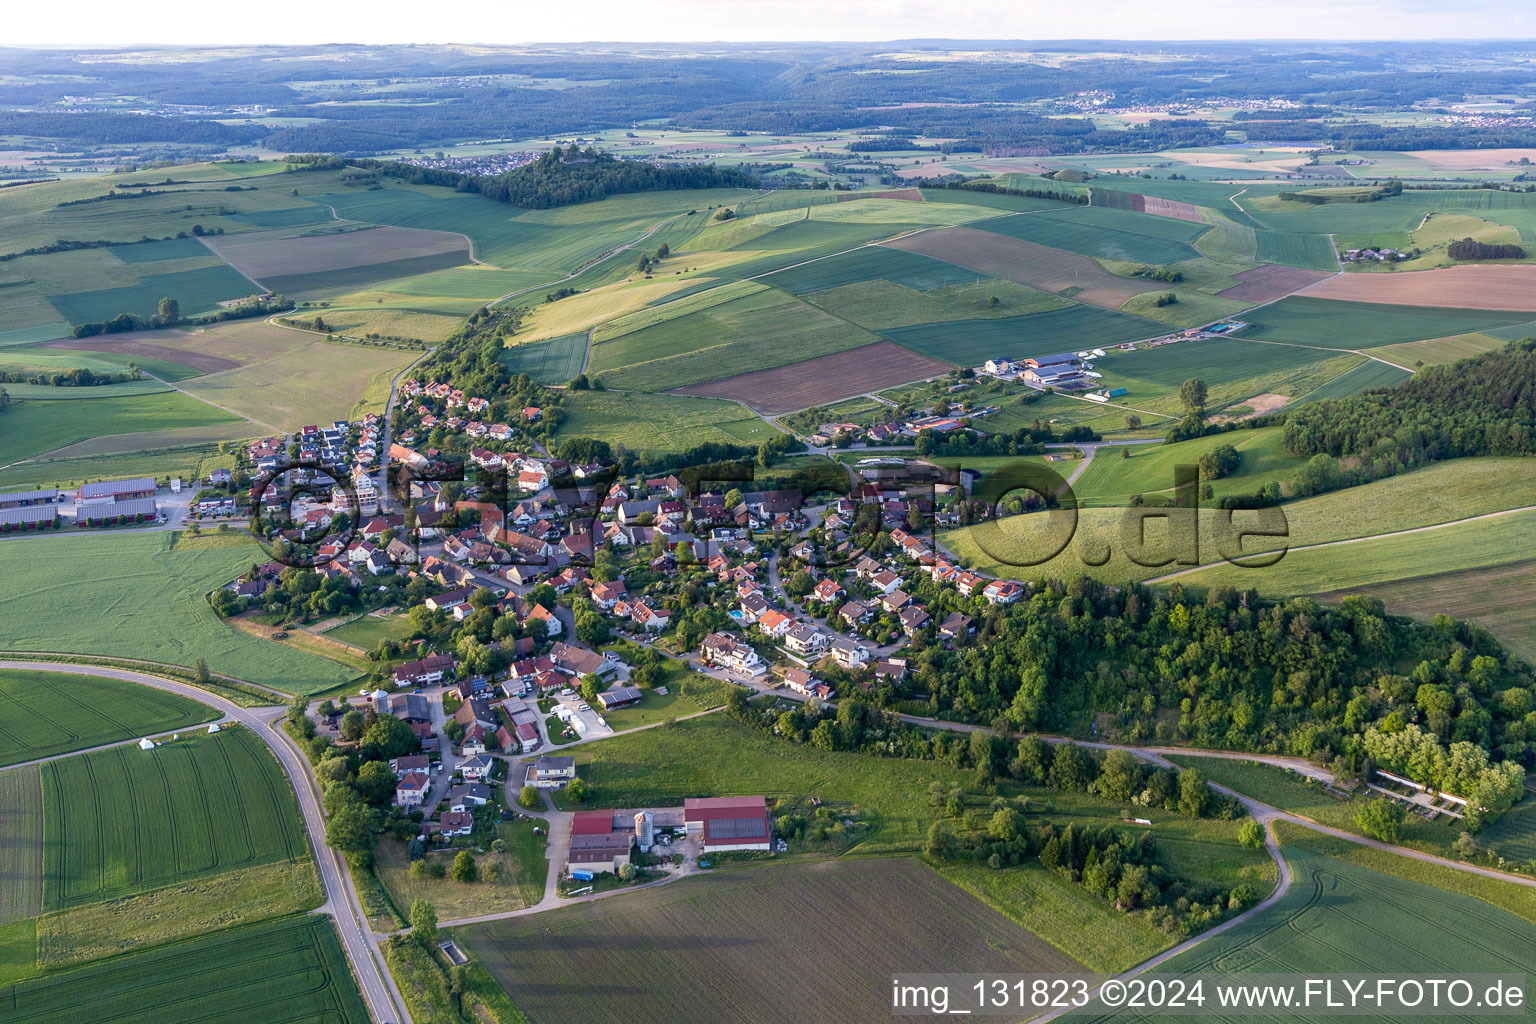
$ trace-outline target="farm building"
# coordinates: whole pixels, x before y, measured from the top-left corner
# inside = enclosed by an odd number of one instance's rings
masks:
[[[631,686],[618,686],[598,694],[597,699],[605,711],[638,703],[641,699],[641,690]]]
[[[94,505],[138,499],[154,499],[157,489],[156,481],[149,478],[137,478],[125,480],[105,481],[85,484],[81,487],[76,504],[85,505]]]
[[[771,843],[771,828],[764,796],[749,797],[690,798],[685,801],[685,820],[688,834],[700,837],[704,854],[744,850],[769,851]]]
[[[20,492],[15,492],[0,494],[0,510],[31,506],[37,506],[55,503],[60,499],[60,492],[56,489],[45,489]]]
[[[77,508],[76,517],[77,524],[98,525],[120,522],[143,522],[154,518],[156,514],[156,504],[154,498],[150,498],[113,501],[109,500],[93,503]]]
[[[31,530],[53,528],[59,520],[57,507],[50,504],[0,508],[0,531]]]
[[[633,836],[630,831],[614,829],[614,812],[604,810],[578,812],[574,815],[567,861],[567,871],[584,868],[588,870],[616,872],[624,864],[629,862]]]

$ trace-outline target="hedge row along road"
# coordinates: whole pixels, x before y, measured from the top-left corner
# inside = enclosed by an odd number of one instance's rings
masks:
[[[225,714],[221,721],[237,721],[268,745],[280,763],[296,794],[327,901],[316,912],[331,916],[373,1019],[380,1024],[411,1024],[410,1017],[385,965],[351,882],[350,875],[337,854],[324,844],[325,826],[318,795],[303,756],[276,724],[286,714],[283,708],[244,708],[192,685],[133,671],[77,664],[0,660],[0,668],[64,673],[102,677],[140,684],[199,701]]]

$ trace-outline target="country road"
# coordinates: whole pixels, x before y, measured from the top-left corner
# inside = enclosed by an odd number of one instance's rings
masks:
[[[145,685],[197,701],[224,713],[223,720],[243,724],[268,745],[292,784],[319,872],[325,902],[316,912],[331,916],[375,1024],[412,1024],[375,942],[347,870],[338,855],[325,845],[324,817],[305,757],[277,723],[284,716],[284,708],[242,708],[219,696],[187,684],[139,672],[87,665],[0,659],[0,668],[64,673],[109,678]]]

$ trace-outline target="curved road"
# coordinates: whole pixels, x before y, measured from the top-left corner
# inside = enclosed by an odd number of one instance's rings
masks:
[[[337,854],[324,844],[325,824],[317,792],[302,754],[276,722],[284,716],[284,708],[244,708],[198,687],[143,673],[97,666],[0,659],[0,668],[55,672],[110,678],[144,685],[192,699],[224,713],[223,720],[243,724],[268,745],[291,782],[301,810],[326,900],[316,912],[331,915],[372,1017],[379,1024],[410,1024],[411,1020],[376,945],[347,870]]]

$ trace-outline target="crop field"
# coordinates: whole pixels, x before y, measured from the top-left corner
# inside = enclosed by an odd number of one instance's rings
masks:
[[[1412,367],[1419,363],[1430,365],[1449,363],[1503,347],[1507,342],[1503,339],[1479,332],[1474,332],[1449,337],[1378,347],[1372,354],[1402,366]]]
[[[1205,226],[1126,211],[1087,207],[1068,213],[1051,212],[1003,217],[977,223],[976,228],[1047,247],[1095,258],[1153,264],[1166,264],[1196,257],[1200,253],[1173,233],[1194,236],[1205,230]],[[1136,223],[1140,219],[1169,227],[1154,235],[1114,225]]]
[[[177,549],[173,534],[136,534],[19,538],[0,544],[0,577],[8,582],[0,591],[0,621],[6,622],[6,646],[14,650],[119,655],[188,666],[204,656],[212,670],[289,692],[316,693],[352,679],[351,673],[335,663],[241,633],[219,621],[203,597],[213,587],[223,585],[253,562],[266,558],[254,543],[215,548]],[[40,602],[50,614],[35,614]]]
[[[1521,973],[1536,942],[1536,925],[1472,896],[1400,877],[1288,843],[1283,849],[1296,877],[1291,889],[1275,907],[1153,969],[1156,973],[1273,974],[1321,974],[1336,970],[1346,952],[1351,971],[1367,975],[1434,977]],[[1074,1020],[1151,1022],[1175,1019],[1164,1013],[1147,1016],[1123,1013],[1101,1016],[1090,1013],[1092,1006],[1074,1015]],[[1239,1015],[1209,1015],[1199,1019],[1225,1021],[1250,1019]],[[1336,1016],[1317,1014],[1289,1018],[1304,1021],[1327,1021]]]
[[[661,391],[851,349],[879,340],[872,334],[778,290],[760,286],[738,297],[636,330],[628,330],[632,317],[616,325],[627,333],[602,337],[592,349],[589,370],[611,387],[634,390]]]
[[[60,388],[47,385],[17,384],[3,384],[13,401],[31,400],[45,400],[62,401],[122,397],[171,392],[170,385],[149,379],[143,379],[85,388]]]
[[[88,441],[56,451],[47,458],[12,465],[0,470],[0,488],[15,489],[49,486],[68,487],[91,479],[130,478],[140,476],[179,475],[184,479],[206,476],[212,468],[233,468],[233,456],[219,454],[216,443],[193,443],[157,448],[152,451],[113,455],[92,455],[64,458],[57,453],[96,444]],[[114,435],[119,439],[141,435]],[[157,436],[163,438],[166,432],[158,432]]]
[[[362,338],[375,334],[388,338],[408,338],[435,344],[445,340],[459,328],[463,321],[462,314],[447,314],[433,310],[394,306],[376,305],[359,308],[337,301],[321,314],[329,331],[350,338]],[[300,323],[312,321],[312,317],[302,312],[290,317]]]
[[[214,373],[273,358],[290,352],[313,339],[301,333],[270,328],[263,320],[229,321],[190,332],[172,329],[100,336],[52,343],[48,349],[86,350],[141,365],[140,360],[151,359],[180,364],[200,373]]]
[[[946,321],[1006,318],[1064,309],[1073,305],[1071,300],[1003,279],[985,277],[966,271],[970,282],[920,291],[882,280],[861,282],[803,295],[803,300],[875,332],[909,325]]]
[[[1307,402],[1349,397],[1370,389],[1392,387],[1402,383],[1413,375],[1410,371],[1374,359],[1365,362],[1301,397],[1300,401]]]
[[[1441,613],[1477,623],[1494,635],[1511,651],[1528,662],[1536,662],[1536,562],[1526,561],[1477,569],[1440,573],[1371,586],[1351,588],[1347,593],[1359,593],[1380,598],[1390,613],[1408,615],[1427,621]],[[1322,595],[1324,599],[1340,598],[1345,592]]]
[[[1081,968],[1075,961],[960,891],[932,870],[908,858],[742,867],[581,906],[464,929],[458,931],[533,1024],[579,1019],[594,1024],[718,1020],[721,1005],[730,1005],[732,1019],[759,1024],[804,1020],[806,1002],[814,1003],[819,1020],[871,1020],[888,1011],[888,994],[869,980],[899,971],[1070,972]],[[648,951],[644,958],[615,957],[612,952],[641,944]],[[796,998],[784,998],[784,978],[796,978]]]
[[[797,295],[880,279],[917,291],[927,291],[949,285],[976,281],[976,274],[964,268],[912,252],[870,244],[850,252],[768,274],[759,279],[762,283],[783,289]]]
[[[252,282],[233,269],[223,265],[142,277],[136,285],[47,296],[50,302],[69,322],[78,323],[108,320],[123,313],[147,317],[153,315],[161,297],[176,298],[183,316],[216,310],[219,302],[251,295],[259,290]]]
[[[219,717],[209,707],[177,695],[113,679],[52,672],[0,670],[0,766],[59,754],[171,729],[186,728]]]
[[[1337,256],[1328,238],[1321,234],[1301,234],[1259,229],[1255,232],[1256,240],[1255,257],[1262,262],[1282,264],[1331,273],[1336,272],[1339,266]]]
[[[291,430],[303,424],[352,418],[364,411],[382,412],[388,393],[388,378],[421,353],[401,349],[325,341],[321,335],[297,333],[263,323],[241,325],[236,330],[246,334],[272,332],[293,333],[296,338],[312,340],[271,359],[197,378],[184,384],[187,392],[233,410],[259,424],[264,423]],[[384,384],[382,392],[373,386],[382,377]]]
[[[336,294],[370,283],[435,271],[469,262],[468,243],[457,233],[408,228],[372,226],[363,229],[316,235],[295,234],[292,230],[257,232],[208,240],[210,246],[235,268],[272,290],[291,295]]]
[[[46,908],[64,909],[226,871],[301,857],[306,853],[295,798],[266,745],[244,728],[229,728],[216,735],[197,733],[147,752],[131,745],[48,762],[43,769],[45,850],[47,863]]]
[[[1088,257],[965,226],[926,231],[883,243],[892,248],[929,255],[983,274],[1010,280],[1049,292],[1067,294],[1079,301],[1110,309],[1117,309],[1136,295],[1157,289],[1147,287],[1150,282],[1114,277]]]
[[[888,338],[928,356],[965,366],[981,365],[989,357],[1004,356],[1015,359],[1074,351],[1086,346],[1107,346],[1167,334],[1167,325],[1141,317],[1080,305],[1064,309],[1005,319],[953,321],[887,329],[880,332]]]
[[[927,202],[967,205],[991,209],[1020,212],[1040,210],[1060,210],[1066,200],[1060,200],[956,189],[923,188],[919,190]],[[1038,183],[1040,179],[1033,179],[1031,187]]]
[[[1199,207],[1185,202],[1111,188],[1090,187],[1090,195],[1094,206],[1133,211],[1197,223],[1204,223]]]
[[[1491,826],[1479,831],[1477,839],[1493,849],[1497,854],[1506,858],[1528,864],[1536,861],[1536,797],[1529,793]]]
[[[332,925],[324,916],[300,916],[238,929],[109,960],[64,973],[22,982],[8,989],[8,1021],[18,1024],[47,1024],[61,1020],[112,1021],[116,1024],[210,1024],[238,1019],[265,1022],[322,1020],[326,1024],[368,1024],[370,1019]]]
[[[1536,265],[1461,265],[1408,273],[1356,274],[1340,275],[1314,285],[1306,291],[1307,297],[1379,304],[1486,310],[1536,311]]]
[[[1267,264],[1251,270],[1237,273],[1230,276],[1243,283],[1220,292],[1218,297],[1260,304],[1274,301],[1307,286],[1326,279],[1328,273],[1274,264]]]
[[[587,348],[587,332],[581,332],[542,341],[510,344],[499,358],[512,374],[526,374],[534,381],[545,384],[564,384],[575,378],[581,371]]]
[[[1108,357],[1095,361],[1096,369],[1165,389],[1177,390],[1186,379],[1197,376],[1213,388],[1277,372],[1294,370],[1323,360],[1329,353],[1293,345],[1260,344],[1238,338],[1220,338],[1185,342],[1128,352],[1112,352]]]
[[[566,403],[566,417],[561,426],[560,435],[598,438],[637,451],[675,451],[707,442],[754,445],[781,433],[736,403],[684,395],[589,391],[570,393]]]
[[[0,466],[92,438],[172,427],[197,427],[233,422],[233,416],[181,394],[166,393],[102,399],[84,403],[77,401],[28,401],[15,403],[6,413],[5,430],[0,435]]]
[[[1325,299],[1309,295],[1292,296],[1242,317],[1253,326],[1244,331],[1244,336],[1343,349],[1359,349],[1481,331],[1527,322],[1530,314],[1419,306],[1409,307]]]
[[[44,883],[44,853],[41,770],[37,765],[0,772],[0,926],[34,917],[42,912]]]
[[[779,367],[689,386],[675,393],[738,401],[768,415],[777,415],[855,395],[878,391],[907,382],[946,373],[951,367],[886,340],[870,345]]]

